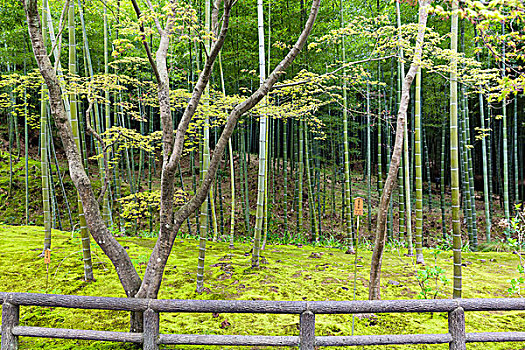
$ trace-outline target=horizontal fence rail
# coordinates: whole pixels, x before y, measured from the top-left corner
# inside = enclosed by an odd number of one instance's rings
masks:
[[[149,350],[158,350],[160,344],[189,345],[256,346],[299,346],[301,350],[312,350],[319,346],[352,346],[406,344],[441,344],[448,343],[451,350],[465,350],[467,342],[492,342],[525,341],[525,332],[499,332],[465,333],[465,311],[502,311],[525,310],[525,299],[464,299],[363,301],[291,301],[167,300],[103,297],[0,292],[0,301],[2,305],[1,350],[17,350],[19,336],[33,337],[123,342],[143,344],[143,348]],[[234,313],[295,314],[299,315],[300,336],[193,335],[189,334],[159,334],[159,313]],[[408,313],[408,312],[418,313],[429,312],[447,312],[449,332],[444,334],[370,335],[348,336],[315,336],[315,314],[324,314]],[[143,312],[144,328],[142,333],[66,329],[20,326],[19,321],[20,306],[60,307],[67,308]]]

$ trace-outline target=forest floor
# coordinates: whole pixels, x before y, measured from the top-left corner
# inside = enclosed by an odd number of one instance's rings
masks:
[[[192,237],[178,237],[167,265],[159,298],[172,299],[301,300],[352,300],[354,296],[354,269],[357,270],[355,299],[366,300],[371,253],[367,245],[360,246],[357,255],[346,255],[342,249],[318,247],[310,245],[268,245],[263,253],[266,263],[258,270],[251,270],[251,245],[236,242],[234,249],[229,249],[227,243],[209,242],[207,248],[205,275],[205,292],[199,295],[195,291],[195,282],[198,242]],[[87,283],[83,279],[81,245],[79,235],[53,230],[52,257],[48,268],[40,256],[43,242],[43,228],[36,226],[18,226],[0,225],[0,291],[125,297],[113,267],[98,247],[92,243],[96,282]],[[269,335],[298,335],[298,317],[293,315],[205,314],[161,314],[161,333]],[[511,279],[518,277],[519,256],[511,253],[483,252],[463,252],[463,298],[497,298],[519,296],[508,292]],[[421,296],[421,288],[418,282],[418,271],[438,266],[445,270],[441,276],[452,279],[452,252],[432,249],[423,249],[427,266],[415,266],[412,258],[404,256],[398,247],[389,245],[383,261],[382,299],[415,299]],[[127,331],[129,316],[126,312],[86,311],[57,308],[21,307],[21,325],[67,328]],[[447,315],[442,313],[425,314],[376,314],[366,318],[355,318],[355,334],[447,333]],[[506,331],[522,331],[525,327],[525,312],[467,312],[467,332]],[[124,345],[99,342],[21,338],[21,349],[125,349]],[[316,320],[316,335],[352,335],[352,315],[319,315]],[[132,237],[122,237],[118,240],[125,246],[139,272],[143,273],[155,239]],[[519,343],[468,344],[469,349],[523,349],[525,344]],[[437,298],[451,298],[451,285],[433,281],[427,283],[431,293],[437,292]],[[390,346],[389,349],[447,349],[449,345],[421,345],[417,346]]]

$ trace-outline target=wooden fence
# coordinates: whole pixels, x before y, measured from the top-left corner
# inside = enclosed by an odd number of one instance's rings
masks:
[[[466,342],[492,342],[525,341],[525,332],[465,333],[465,311],[500,311],[525,310],[525,299],[472,299],[353,301],[248,301],[208,300],[171,300],[120,298],[20,293],[0,293],[0,303],[2,303],[1,350],[17,350],[19,336],[140,343],[144,349],[150,350],[159,349],[159,344],[213,345],[234,346],[299,346],[301,350],[313,350],[317,346],[350,346],[404,344],[438,344],[449,343],[449,349],[454,350],[466,349]],[[299,315],[300,325],[300,336],[266,336],[159,334],[159,313],[236,313],[295,314]],[[449,333],[442,334],[370,335],[348,336],[315,336],[315,314],[324,314],[409,313],[407,312],[447,312]],[[111,310],[143,312],[144,318],[144,329],[142,333],[65,329],[19,326],[19,306],[62,307],[66,308]]]

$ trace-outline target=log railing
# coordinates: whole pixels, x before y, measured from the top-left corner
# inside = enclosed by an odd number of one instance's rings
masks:
[[[466,350],[466,342],[492,342],[525,341],[525,332],[465,333],[465,311],[500,311],[525,310],[525,299],[472,299],[353,301],[259,301],[197,300],[164,300],[40,294],[20,293],[0,293],[0,303],[2,303],[1,350],[17,350],[19,336],[105,341],[128,342],[143,344],[143,349],[153,350],[159,348],[159,344],[245,346],[299,346],[301,350],[312,350],[319,346],[350,346],[404,344],[436,344],[448,343],[451,350]],[[159,313],[237,313],[298,314],[300,322],[300,336],[266,336],[159,334]],[[410,313],[447,312],[449,333],[442,334],[370,335],[348,336],[315,336],[315,314]],[[82,309],[93,309],[143,312],[144,328],[142,333],[65,329],[19,326],[20,306],[60,307]]]

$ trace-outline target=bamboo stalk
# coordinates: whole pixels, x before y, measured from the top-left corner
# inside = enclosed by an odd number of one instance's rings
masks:
[[[457,58],[453,56],[451,60],[450,85],[450,126],[451,168],[451,193],[452,216],[453,240],[453,262],[454,266],[453,295],[454,298],[461,298],[462,290],[461,253],[462,243],[461,234],[460,209],[459,196],[460,198],[459,185],[459,165],[458,142],[458,125],[457,102]],[[457,52],[458,26],[458,0],[453,0],[452,4],[451,35],[451,50],[454,56]]]

